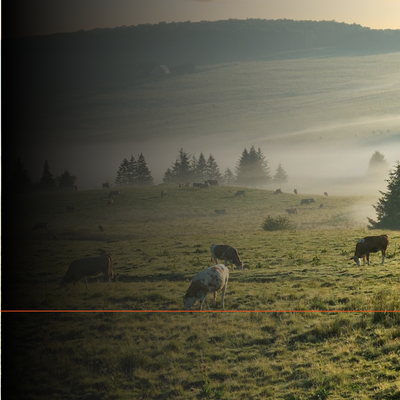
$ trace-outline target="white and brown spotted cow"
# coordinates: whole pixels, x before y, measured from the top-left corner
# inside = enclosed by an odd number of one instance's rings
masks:
[[[236,249],[232,247],[227,245],[222,245],[214,244],[210,247],[211,255],[211,260],[214,260],[217,264],[219,259],[224,260],[224,264],[227,265],[228,262],[235,265],[239,269],[243,269],[243,264],[239,257]]]
[[[224,310],[224,300],[229,278],[229,269],[225,266],[221,264],[217,264],[206,269],[198,273],[193,279],[186,293],[183,297],[184,310],[189,310],[198,299],[199,301],[199,310],[202,310],[203,302],[206,301],[207,308],[210,309],[207,298],[208,293],[213,292],[213,297],[214,301],[213,304],[216,308],[216,299],[217,291],[222,290],[221,306]]]

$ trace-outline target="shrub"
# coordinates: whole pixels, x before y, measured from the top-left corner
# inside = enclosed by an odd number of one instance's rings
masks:
[[[289,230],[294,229],[295,226],[289,217],[281,216],[273,217],[269,215],[268,215],[264,222],[263,227],[265,231]]]

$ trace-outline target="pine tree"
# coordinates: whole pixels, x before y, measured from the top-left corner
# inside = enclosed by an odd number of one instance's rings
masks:
[[[274,176],[273,181],[275,183],[285,183],[288,181],[288,177],[284,169],[282,167],[280,162],[279,165]]]
[[[30,177],[27,171],[22,163],[19,158],[16,161],[14,168],[12,172],[11,179],[9,182],[9,187],[11,191],[19,193],[25,192],[29,191],[32,187],[32,182]]]
[[[221,175],[219,167],[214,158],[210,153],[206,166],[206,179],[209,180],[214,180],[221,181],[222,179],[222,175]]]
[[[201,182],[205,181],[207,178],[207,163],[203,153],[200,153],[199,159],[197,161],[195,168],[195,180]]]
[[[388,182],[387,192],[379,192],[383,195],[378,201],[377,205],[373,206],[377,215],[377,222],[368,217],[368,219],[371,225],[370,229],[392,229],[396,230],[400,229],[400,162],[397,162],[397,164],[392,171],[389,172],[389,179],[385,181]]]
[[[368,167],[368,175],[372,178],[380,178],[388,173],[389,166],[383,154],[378,151],[374,151],[376,152],[371,156]]]
[[[172,166],[172,171],[169,167],[165,174],[163,179],[164,183],[169,183],[188,182],[192,181],[193,175],[192,164],[190,160],[190,155],[181,148],[179,152],[178,156],[176,160]]]
[[[77,178],[69,173],[69,171],[65,170],[56,180],[58,184],[59,189],[64,190],[74,190],[75,188],[75,183]]]
[[[117,172],[117,176],[114,182],[118,185],[128,185],[129,183],[129,177],[130,165],[129,161],[125,158],[124,158],[119,167]]]
[[[228,168],[227,168],[224,173],[222,180],[224,184],[230,186],[228,185],[233,185],[235,182],[235,177],[232,171]]]
[[[138,185],[143,186],[150,186],[154,184],[153,178],[150,170],[148,169],[147,164],[144,157],[142,153],[140,153],[138,159],[136,167],[136,181]]]
[[[42,177],[39,182],[39,189],[42,190],[47,191],[54,190],[57,188],[57,184],[55,179],[51,173],[50,170],[47,160],[45,160],[45,164],[44,162]]]
[[[270,171],[268,166],[268,162],[265,157],[260,148],[256,151],[253,145],[249,151],[245,148],[240,159],[239,160],[236,167],[236,173],[237,175],[236,180],[239,185],[248,186],[255,186],[267,184],[271,181]]]
[[[127,185],[133,186],[136,185],[137,181],[137,163],[132,154],[131,157],[129,161],[128,160],[127,177]]]

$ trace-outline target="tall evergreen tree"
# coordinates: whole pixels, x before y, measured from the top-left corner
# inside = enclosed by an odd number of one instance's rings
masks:
[[[235,177],[232,171],[228,168],[227,168],[224,173],[222,180],[224,184],[230,186],[228,185],[233,185],[235,182]]]
[[[206,179],[212,180],[216,180],[221,181],[222,179],[222,175],[221,175],[219,167],[212,154],[210,154],[207,161],[206,168]]]
[[[165,184],[166,183],[191,182],[193,178],[193,173],[190,156],[188,153],[184,152],[183,147],[179,151],[178,157],[172,166],[172,171],[169,167],[164,176],[163,180]]]
[[[388,181],[387,192],[379,192],[383,195],[378,201],[377,205],[373,206],[376,212],[378,221],[375,221],[370,218],[368,218],[371,225],[370,228],[400,230],[400,162],[397,162],[397,165],[390,171]]]
[[[153,178],[151,172],[147,166],[147,164],[144,157],[142,153],[140,153],[138,159],[136,166],[136,181],[138,185],[143,186],[149,186],[154,184]]]
[[[40,190],[49,191],[54,190],[57,188],[57,184],[55,179],[50,171],[50,169],[47,161],[46,159],[44,164],[42,176],[39,182],[39,188]]]
[[[137,163],[132,154],[131,157],[129,161],[128,161],[127,180],[127,184],[131,186],[133,186],[137,184]]]
[[[9,182],[9,188],[11,191],[20,193],[29,191],[32,186],[32,182],[30,177],[27,171],[22,163],[19,158],[16,161],[14,168],[12,172],[11,179]]]
[[[64,190],[74,190],[75,188],[75,183],[77,178],[69,173],[70,172],[66,170],[60,175],[61,176],[56,178],[56,180],[58,184],[59,189]]]
[[[115,184],[120,185],[128,185],[129,183],[130,164],[127,158],[124,158],[119,167],[117,172],[117,176],[115,180]]]
[[[245,148],[240,159],[237,164],[236,169],[237,176],[236,180],[239,185],[248,186],[257,186],[266,184],[271,181],[270,171],[268,166],[268,162],[265,157],[260,148],[256,151],[253,145],[249,151]]]
[[[273,181],[275,183],[285,183],[288,181],[288,177],[287,174],[283,168],[282,167],[280,162],[274,176]]]
[[[207,178],[207,163],[203,153],[200,153],[199,159],[197,161],[195,168],[195,180],[198,181],[202,182],[206,180]]]
[[[371,156],[368,167],[368,175],[372,178],[382,178],[382,177],[387,175],[389,167],[389,166],[383,154],[378,151],[374,151],[376,152]]]

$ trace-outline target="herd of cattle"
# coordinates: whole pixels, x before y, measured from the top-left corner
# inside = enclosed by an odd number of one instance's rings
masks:
[[[218,291],[222,290],[221,306],[224,310],[224,302],[229,276],[228,264],[232,264],[237,268],[243,270],[243,263],[240,259],[237,250],[231,246],[219,244],[212,244],[210,248],[211,254],[211,258],[216,264],[201,271],[193,278],[189,287],[183,298],[183,305],[185,310],[189,310],[199,299],[199,310],[202,310],[204,300],[210,310],[207,298],[208,293],[213,293],[214,302],[213,304],[216,308],[216,297]],[[76,284],[80,279],[84,278],[87,286],[87,276],[95,276],[102,273],[108,278],[109,285],[111,285],[111,280],[114,276],[112,266],[112,257],[108,254],[99,255],[101,256],[78,259],[71,263],[65,275],[61,280],[59,288],[63,288],[70,283]],[[381,235],[377,236],[368,236],[361,239],[357,242],[354,255],[349,259],[355,261],[359,267],[361,257],[364,265],[366,258],[368,266],[370,263],[369,257],[371,253],[375,253],[381,251],[382,257],[381,264],[384,264],[387,249],[389,242],[388,235]],[[223,260],[223,264],[218,263]]]

